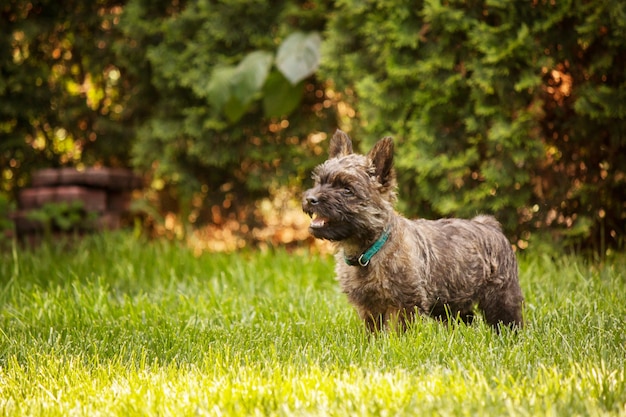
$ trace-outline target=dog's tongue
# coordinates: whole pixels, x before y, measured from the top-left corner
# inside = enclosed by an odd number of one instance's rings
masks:
[[[326,218],[320,217],[315,217],[311,222],[310,227],[315,228],[320,228],[325,226],[328,220]]]

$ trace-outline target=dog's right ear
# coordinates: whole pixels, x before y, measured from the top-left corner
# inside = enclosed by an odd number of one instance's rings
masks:
[[[351,140],[347,134],[341,130],[337,129],[335,133],[331,139],[329,149],[329,158],[334,158],[343,156],[348,155],[353,153],[352,143]]]

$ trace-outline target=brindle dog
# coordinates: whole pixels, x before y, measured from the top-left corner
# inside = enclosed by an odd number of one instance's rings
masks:
[[[500,324],[519,329],[523,325],[522,312],[523,297],[518,280],[518,268],[515,255],[498,222],[492,216],[480,215],[470,220],[452,218],[436,220],[408,220],[394,211],[396,181],[393,166],[393,140],[388,137],[381,139],[367,155],[353,153],[351,139],[339,129],[330,141],[329,159],[315,169],[313,175],[314,187],[304,192],[302,209],[312,217],[309,230],[315,237],[337,242],[336,273],[342,289],[370,330],[375,331],[391,326],[404,328],[415,313],[446,319],[460,319],[468,323],[472,321],[476,308],[483,313],[485,321],[499,331]]]

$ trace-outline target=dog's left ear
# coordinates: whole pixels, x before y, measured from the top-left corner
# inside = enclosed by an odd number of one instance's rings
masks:
[[[393,169],[393,161],[394,145],[392,137],[386,137],[379,140],[370,151],[367,156],[372,161],[375,168],[375,173],[380,182],[383,186],[388,187],[392,185],[394,180]]]

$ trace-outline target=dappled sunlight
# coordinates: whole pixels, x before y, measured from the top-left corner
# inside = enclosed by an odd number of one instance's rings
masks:
[[[215,222],[197,227],[189,235],[186,240],[187,244],[198,254],[205,252],[231,252],[244,249],[257,249],[266,250],[271,248],[284,247],[291,250],[312,249],[321,253],[330,253],[333,249],[333,244],[312,238],[308,230],[310,219],[302,210],[300,201],[295,190],[284,187],[272,191],[271,196],[258,201],[254,205],[254,213],[255,224],[251,225],[246,222],[247,216],[243,215],[237,216],[233,215],[221,218],[219,222]],[[182,231],[182,224],[172,215],[166,223],[165,229]]]
[[[550,70],[544,66],[541,71],[544,75],[550,73],[546,83],[543,87],[546,93],[552,97],[557,104],[563,105],[565,99],[570,97],[573,87],[573,77],[568,71],[569,63],[559,64],[554,69]]]

